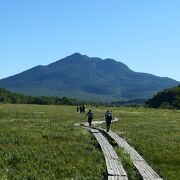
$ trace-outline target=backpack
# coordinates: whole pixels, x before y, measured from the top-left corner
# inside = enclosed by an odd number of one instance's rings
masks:
[[[112,119],[112,113],[110,112],[108,112],[106,116],[108,120],[109,119]]]
[[[89,118],[92,118],[93,116],[93,112],[89,112],[88,115]]]

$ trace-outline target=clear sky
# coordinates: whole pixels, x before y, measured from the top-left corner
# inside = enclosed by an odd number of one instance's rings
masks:
[[[132,70],[140,72],[145,72],[164,77],[170,77],[180,81],[180,0],[0,0],[0,79],[23,71],[38,65],[46,65],[71,54],[75,52],[79,52],[87,55],[91,57],[112,58],[122,62],[129,66]]]

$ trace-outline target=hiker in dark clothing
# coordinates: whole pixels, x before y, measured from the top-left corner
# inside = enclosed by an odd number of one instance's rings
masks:
[[[85,114],[85,105],[84,106],[83,104],[82,109]]]
[[[80,107],[80,113],[84,112],[83,111],[83,109],[81,105]]]
[[[113,118],[112,111],[110,112],[108,109],[105,114],[105,118],[107,130],[107,133],[109,131],[112,119]]]
[[[86,118],[88,115],[88,121],[90,127],[94,116],[94,114],[91,109],[90,109],[86,115]]]
[[[79,107],[77,105],[77,112],[79,112]]]

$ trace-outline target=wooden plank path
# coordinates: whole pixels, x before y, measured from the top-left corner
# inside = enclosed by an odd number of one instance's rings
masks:
[[[138,152],[132,147],[122,138],[114,132],[110,130],[109,132],[106,132],[106,130],[101,128],[95,127],[93,127],[95,129],[100,131],[101,132],[105,133],[117,142],[118,146],[122,148],[126,151],[127,154],[129,154],[132,161],[134,165],[138,171],[141,176],[143,180],[163,180],[148,164]],[[95,121],[91,124],[96,125],[98,125],[103,123],[106,121]],[[116,180],[116,176],[110,176],[109,175],[108,180]],[[87,123],[80,124],[84,126],[85,126],[90,129],[92,129],[92,126],[91,128],[88,127],[88,123]],[[115,122],[119,120],[116,118],[112,121]]]
[[[108,180],[128,180],[127,174],[124,169],[121,163],[120,163],[118,155],[116,153],[111,145],[108,141],[99,130],[95,129],[92,128],[85,125],[83,125],[86,129],[90,130],[98,142],[102,150],[103,154],[105,158],[107,170],[108,176]]]
[[[159,175],[150,167],[139,153],[132,147],[122,138],[112,131],[106,132],[106,130],[101,128],[94,128],[103,132],[106,133],[113,139],[117,142],[118,146],[119,146],[124,149],[127,153],[128,154],[129,154],[131,159],[132,159],[134,165],[138,171],[142,178],[142,179],[147,180],[163,180],[163,179],[159,177]]]

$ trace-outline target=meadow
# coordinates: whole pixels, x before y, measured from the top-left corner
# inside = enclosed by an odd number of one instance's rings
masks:
[[[85,122],[85,114],[76,113],[76,107],[72,106],[34,105],[22,105],[0,104],[0,179],[80,179],[95,180],[103,179],[105,172],[105,162],[97,143],[88,131],[74,124],[78,122]],[[126,139],[129,143],[135,147],[138,151],[157,172],[166,180],[175,180],[180,178],[180,119],[180,111],[172,110],[149,109],[139,108],[134,108],[114,107],[110,108],[119,121],[113,124],[111,128]],[[101,120],[106,109],[105,107],[94,107],[95,119]]]

